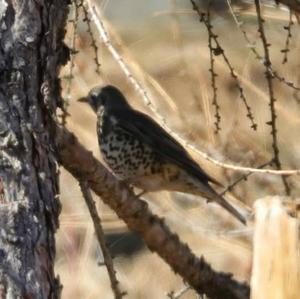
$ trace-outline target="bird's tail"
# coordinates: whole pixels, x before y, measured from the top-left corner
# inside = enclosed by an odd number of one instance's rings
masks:
[[[245,217],[235,208],[226,200],[221,196],[217,194],[216,195],[214,201],[216,202],[230,213],[235,217],[241,222],[244,224],[247,222]]]
[[[246,225],[247,221],[246,218],[235,208],[224,198],[215,191],[214,190],[210,185],[202,184],[201,188],[197,190],[199,190],[198,194],[199,194],[203,197],[208,199],[209,201],[213,201],[217,203],[225,209],[242,223]]]

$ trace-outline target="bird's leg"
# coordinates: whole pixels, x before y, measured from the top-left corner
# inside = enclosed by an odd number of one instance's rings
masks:
[[[126,180],[121,180],[120,182],[125,186],[133,193],[134,193],[134,186],[130,184],[128,180],[124,179]]]
[[[121,182],[129,188],[131,192],[135,194],[136,197],[139,197],[147,193],[147,191],[145,190],[143,190],[139,192],[136,195],[134,191],[134,186],[130,184],[128,180],[122,180]]]

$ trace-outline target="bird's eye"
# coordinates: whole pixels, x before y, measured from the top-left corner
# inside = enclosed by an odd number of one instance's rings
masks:
[[[105,105],[106,101],[105,97],[101,96],[101,104],[104,105]]]
[[[91,98],[94,102],[97,98],[97,95],[96,94],[92,94],[91,97]]]

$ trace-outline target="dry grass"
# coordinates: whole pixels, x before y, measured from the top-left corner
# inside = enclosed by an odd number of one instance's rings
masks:
[[[221,58],[216,57],[216,70],[218,74],[218,97],[221,108],[221,132],[217,137],[214,133],[214,113],[211,103],[212,95],[209,76],[209,55],[205,29],[190,10],[183,14],[178,6],[177,17],[165,11],[149,15],[150,19],[130,26],[120,25],[117,21],[109,23],[112,35],[135,74],[151,92],[157,106],[172,128],[197,144],[206,151],[219,158],[226,158],[244,165],[255,166],[269,160],[272,155],[270,129],[265,123],[269,120],[268,97],[262,66],[253,57],[230,15],[213,17],[213,23],[227,54],[239,75],[259,127],[257,133],[251,130],[244,108],[224,63]],[[251,271],[251,228],[244,228],[235,223],[230,216],[213,204],[199,203],[194,197],[164,192],[145,196],[153,210],[165,217],[168,224],[199,255],[203,254],[216,269],[233,272],[238,279],[249,279]],[[77,184],[72,177],[62,169],[61,180],[61,199],[63,206],[60,230],[57,237],[58,248],[56,270],[64,285],[63,298],[113,298],[105,267],[97,267],[97,253],[93,228]],[[90,40],[81,27],[81,31],[76,38],[76,47],[81,51],[76,56],[69,113],[68,126],[100,160],[95,130],[95,116],[89,108],[78,103],[74,100],[86,94],[91,87],[105,82],[117,85],[126,93],[131,105],[152,115],[132,88],[115,62],[104,47],[100,45],[101,77],[94,73],[93,51],[88,45]],[[118,276],[123,290],[128,292],[128,298],[167,298],[166,292],[181,289],[183,282],[154,254],[145,249],[129,257],[116,257],[115,262]],[[299,168],[299,106],[291,89],[275,81],[275,91],[277,102],[280,156],[285,168]],[[288,22],[288,13],[269,8],[264,10],[268,16],[266,28],[269,40],[272,44],[271,53],[274,65],[288,80],[299,81],[299,43],[296,38],[298,27],[294,28],[288,65],[281,65],[282,55],[279,51],[284,47],[285,31],[281,28]],[[240,183],[228,197],[239,199],[251,206],[256,198],[269,194],[282,194],[283,188],[280,178],[266,175],[253,175],[247,181]],[[99,200],[99,210],[107,233],[126,230],[123,223]],[[239,174],[217,168],[205,161],[198,160],[207,171],[225,184],[237,178]],[[260,43],[256,29],[255,17],[250,10],[239,16],[246,21],[246,28],[250,37]],[[296,176],[290,179],[293,196],[299,196],[299,186]],[[195,293],[190,291],[181,298],[195,298]],[[68,73],[68,65],[63,72]]]

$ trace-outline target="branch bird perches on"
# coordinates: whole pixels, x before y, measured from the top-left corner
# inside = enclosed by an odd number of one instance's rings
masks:
[[[249,299],[250,293],[249,287],[246,283],[242,283],[235,280],[230,273],[217,272],[213,270],[203,257],[199,258],[195,256],[187,245],[181,242],[178,236],[170,231],[162,219],[152,213],[149,209],[147,203],[137,198],[129,188],[120,182],[98,161],[94,158],[92,154],[81,145],[73,134],[62,128],[58,128],[57,133],[58,139],[58,146],[60,157],[60,163],[79,181],[85,180],[90,188],[107,204],[108,204],[127,225],[132,230],[136,232],[143,238],[149,249],[157,253],[164,261],[168,263],[174,272],[178,274],[186,281],[200,294],[205,294],[211,299]]]

